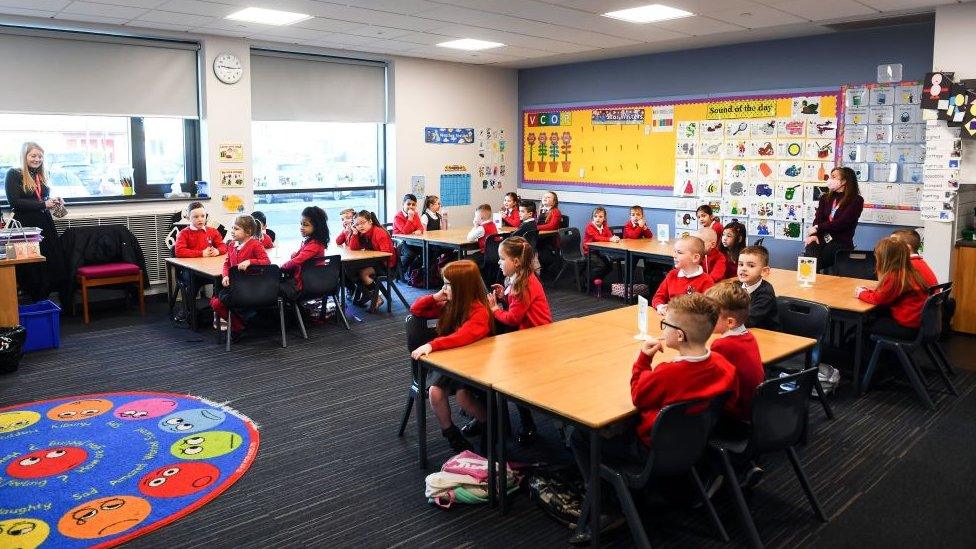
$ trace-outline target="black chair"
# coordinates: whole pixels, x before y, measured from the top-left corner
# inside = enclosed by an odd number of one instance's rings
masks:
[[[276,308],[278,312],[281,332],[281,344],[283,348],[287,346],[284,315],[284,305],[280,293],[279,283],[281,276],[279,267],[274,265],[252,265],[246,272],[235,269],[230,270],[230,287],[229,298],[226,302],[228,309],[228,329],[226,333],[226,350],[230,351],[231,343],[231,316],[234,311]]]
[[[760,237],[751,245],[756,246],[762,246],[764,241],[764,238],[766,237]]]
[[[916,393],[927,408],[934,409],[934,405],[928,392],[923,374],[911,355],[914,351],[923,350],[927,353],[935,366],[935,369],[953,396],[958,394],[947,373],[937,352],[933,351],[932,345],[937,343],[942,330],[941,307],[944,298],[939,293],[928,297],[923,306],[921,314],[921,324],[915,338],[911,340],[905,340],[873,334],[871,338],[876,344],[864,377],[863,388],[867,389],[877,367],[882,350],[889,349],[895,351],[902,369]]]
[[[302,290],[299,294],[294,305],[303,335],[307,336],[301,314],[300,302],[318,299],[322,299],[322,310],[324,315],[328,299],[331,298],[336,310],[335,316],[338,323],[340,319],[348,331],[350,328],[341,303],[342,275],[341,256],[333,255],[322,258],[312,258],[303,263],[301,271]]]
[[[836,250],[832,275],[839,276],[872,280],[877,280],[876,267],[876,263],[874,252],[869,250]]]
[[[430,341],[430,329],[427,324],[427,319],[416,317],[412,315],[408,315],[405,320],[406,337],[408,353]],[[410,359],[411,364],[412,380],[408,393],[408,399],[402,417],[397,435],[402,437],[409,419],[410,415],[419,393],[419,373],[420,369],[418,361]]]
[[[265,228],[265,233],[269,236],[273,244],[276,240],[276,234],[273,230]]]
[[[499,252],[499,248],[506,235],[492,235],[486,239],[485,250],[481,267],[482,277],[485,284],[490,290],[492,284],[500,283],[502,279],[502,274],[498,264],[500,259]]]
[[[823,522],[827,520],[802,468],[795,449],[805,438],[808,424],[808,400],[817,377],[817,368],[811,368],[791,375],[766,381],[757,388],[753,399],[751,431],[747,439],[726,439],[715,437],[709,441],[709,446],[721,463],[725,479],[741,521],[753,547],[762,547],[762,543],[745,500],[730,457],[734,455],[738,461],[754,460],[764,454],[781,451],[785,451],[803,490],[817,518]]]
[[[387,223],[383,223],[382,225],[385,230],[389,233],[392,234],[393,225],[392,221]]]
[[[569,226],[569,217],[566,215],[561,215],[560,219],[559,228],[568,228]]]
[[[954,300],[951,299],[952,282],[942,283],[929,288],[930,295],[940,295],[941,309],[943,318],[942,333],[943,338],[950,331],[949,318],[955,306]],[[956,372],[938,341],[929,344],[929,346],[932,350],[941,360],[941,365],[949,375],[955,376]]]
[[[683,474],[689,476],[712,522],[723,541],[728,542],[729,537],[710,500],[695,467],[706,447],[713,427],[729,394],[725,393],[713,398],[680,402],[668,405],[660,411],[653,425],[651,437],[653,441],[645,464],[622,463],[606,460],[600,465],[601,477],[611,482],[625,515],[635,544],[640,547],[651,547],[630,490],[642,490],[656,478],[667,477]]]
[[[574,227],[558,229],[558,235],[560,242],[560,246],[559,251],[563,264],[553,281],[554,284],[558,282],[563,274],[567,267],[572,266],[573,272],[575,276],[577,289],[582,292],[580,271],[586,267],[587,258],[583,252],[582,247],[582,240],[579,229]]]
[[[829,325],[830,311],[826,305],[802,299],[780,296],[776,298],[780,325],[779,331],[790,334],[812,338],[817,340],[815,354],[818,359],[826,342],[826,337],[829,333]],[[814,386],[826,415],[830,420],[835,418],[818,377]],[[771,366],[771,369],[794,372],[803,368],[790,367],[789,363]],[[816,363],[811,365],[816,368],[820,365]],[[858,381],[854,380],[855,388]]]

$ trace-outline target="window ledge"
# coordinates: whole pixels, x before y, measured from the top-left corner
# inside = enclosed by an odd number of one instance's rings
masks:
[[[136,197],[132,197],[124,198],[120,197],[116,198],[97,200],[85,199],[66,199],[66,206],[69,208],[79,206],[113,205],[122,204],[137,203],[141,204],[146,203],[162,203],[171,202],[175,203],[184,202],[197,201],[204,202],[209,201],[212,197],[175,197],[171,198],[159,197],[146,197],[142,198]],[[5,200],[1,200],[0,204],[5,210],[9,208],[9,203]]]

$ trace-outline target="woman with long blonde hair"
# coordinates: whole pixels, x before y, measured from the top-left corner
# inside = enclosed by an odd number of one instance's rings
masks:
[[[59,199],[50,197],[50,189],[44,163],[44,151],[37,143],[27,142],[23,145],[21,157],[21,168],[11,168],[6,175],[5,185],[7,199],[13,212],[13,219],[17,220],[23,227],[36,227],[40,229],[43,239],[40,244],[40,252],[46,259],[46,264],[33,264],[16,266],[19,283],[28,293],[33,301],[47,299],[52,289],[58,289],[63,277],[63,268],[57,233],[51,212],[60,203]]]

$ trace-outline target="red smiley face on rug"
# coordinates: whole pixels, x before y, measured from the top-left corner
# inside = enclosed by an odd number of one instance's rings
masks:
[[[34,479],[62,474],[84,463],[88,457],[87,451],[78,447],[53,447],[32,452],[10,462],[5,471],[10,477],[22,479]]]
[[[139,491],[147,496],[165,498],[186,496],[206,488],[215,482],[220,475],[219,469],[209,463],[201,462],[186,462],[170,464],[147,474],[139,481]]]

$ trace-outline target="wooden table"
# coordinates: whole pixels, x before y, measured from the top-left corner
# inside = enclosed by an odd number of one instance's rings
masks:
[[[40,256],[39,257],[18,259],[0,259],[0,327],[11,327],[20,325],[15,266],[25,264],[38,263],[46,261],[46,257]]]
[[[392,297],[394,293],[408,310],[409,305],[403,295],[395,285],[389,271],[387,261],[392,254],[388,252],[365,250],[352,250],[344,246],[331,245],[325,252],[325,256],[339,255],[342,263],[343,273],[347,267],[358,265],[370,264],[387,271],[387,287],[384,292],[387,299],[388,314],[392,312]],[[222,270],[226,255],[222,255],[217,257],[167,258],[167,289],[171,316],[175,303],[176,297],[176,270],[180,268],[189,270],[198,276],[212,280],[217,284],[222,276]],[[290,259],[290,254],[278,247],[267,250],[271,264],[281,265]],[[191,315],[191,328],[196,329],[195,315]]]
[[[875,288],[878,281],[828,275],[817,274],[816,281],[810,288],[802,287],[797,280],[797,271],[781,269],[771,269],[767,280],[773,285],[776,295],[808,300],[829,306],[831,318],[853,323],[855,327],[855,344],[853,364],[853,383],[856,394],[860,395],[862,390],[861,375],[863,344],[863,328],[866,317],[876,309],[875,305],[864,302],[855,297],[855,289],[860,286]]]
[[[590,242],[589,246],[591,250],[595,248],[602,253],[613,256],[614,255],[623,256],[625,261],[624,271],[625,295],[625,300],[632,298],[633,272],[637,260],[643,258],[646,262],[651,261],[668,265],[673,265],[674,244],[676,240],[662,241],[655,239],[623,239],[616,243],[608,242]],[[587,264],[587,281],[590,277],[589,261]]]

